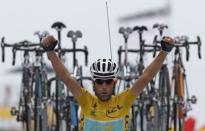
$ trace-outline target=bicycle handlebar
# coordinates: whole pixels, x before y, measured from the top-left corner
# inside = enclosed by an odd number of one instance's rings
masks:
[[[26,51],[33,52],[42,53],[47,52],[42,48],[35,48],[37,47],[33,48],[27,48],[23,46],[24,47],[20,46],[13,46],[13,51],[12,49],[13,53],[13,60],[12,64],[13,63],[12,65],[16,64],[15,63],[15,58],[17,49],[19,51]],[[88,61],[88,51],[86,46],[85,45],[84,49],[74,49],[76,50],[72,49],[61,49],[61,53],[65,53],[76,52],[81,52],[85,53],[85,64],[87,67]],[[60,50],[58,49],[53,50],[56,52],[57,52]]]
[[[2,62],[6,61],[5,60],[5,47],[13,47],[15,45],[13,44],[9,44],[5,43],[5,37],[2,37],[1,42],[2,56]]]
[[[153,49],[144,49],[146,48],[143,49],[143,53],[148,52],[159,51],[160,50],[160,46],[157,45],[156,47],[154,45],[145,45],[144,47],[153,47],[153,48]],[[124,48],[123,50],[121,45],[118,50],[118,52],[119,60],[118,58],[119,63],[118,63],[120,66],[121,62],[121,54],[124,53],[125,53],[125,49]],[[128,48],[127,53],[139,53],[142,51],[139,49],[129,49]],[[154,50],[154,48],[154,46],[155,48]]]
[[[17,43],[11,44],[5,43],[5,37],[2,37],[1,42],[2,56],[2,62],[6,61],[5,60],[5,47],[15,48],[15,49],[12,49],[12,52],[16,52],[16,49],[16,48],[25,47],[35,47],[39,46],[40,47],[41,46],[40,43],[33,43],[27,40],[24,40]],[[13,58],[14,56],[16,54],[13,54]],[[15,63],[15,61],[11,62],[14,63]]]
[[[197,36],[197,41],[188,41],[188,37],[186,36],[182,36],[180,37],[176,37],[174,41],[175,45],[174,43],[174,47],[178,47],[177,48],[181,47],[185,47],[186,49],[186,59],[188,62],[189,58],[189,53],[190,55],[189,50],[190,45],[197,45],[198,49],[198,58],[201,59],[201,40],[199,36]]]
[[[15,65],[16,55],[16,51],[23,51],[32,52],[36,52],[37,54],[38,55],[43,53],[46,52],[43,48],[35,48],[37,47],[33,48],[26,48],[23,46],[24,47],[18,46],[13,46],[13,47],[12,51],[13,55],[12,65]]]
[[[14,47],[12,50],[13,55],[12,64],[13,65],[15,65],[16,55],[16,49]]]
[[[42,47],[41,49],[42,45],[39,43],[33,43],[27,40],[22,41],[17,43],[11,44],[9,44],[5,43],[5,37],[2,37],[1,41],[2,55],[2,62],[6,61],[5,60],[5,47],[9,47],[13,48],[12,50],[13,54],[13,58],[12,65],[15,65],[16,52],[17,50],[20,51],[27,51],[32,52],[32,51],[40,53],[44,53],[45,51]],[[88,63],[88,51],[87,46],[84,46],[84,49],[61,49],[60,51],[64,52],[62,53],[69,52],[67,53],[72,52],[84,52],[85,54],[85,64],[87,67]],[[60,49],[55,49],[54,51],[58,52],[59,50]],[[32,47],[33,48],[28,48],[28,47]],[[40,47],[38,48],[35,47]]]
[[[4,37],[2,37],[1,42],[2,55],[2,62],[6,61],[5,60],[5,52],[4,41]]]
[[[201,56],[201,47],[202,43],[201,45],[201,40],[199,36],[197,36],[198,46],[198,55],[199,59],[203,58]]]

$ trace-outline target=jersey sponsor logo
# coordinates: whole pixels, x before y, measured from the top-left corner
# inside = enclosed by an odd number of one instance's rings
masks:
[[[122,109],[124,107],[120,105],[118,105],[110,109],[106,110],[106,116],[110,118],[116,118],[120,115],[118,112],[116,116],[116,113],[114,113]]]
[[[87,118],[85,120],[85,131],[123,131],[123,119],[121,119],[110,121],[100,121],[94,120]]]

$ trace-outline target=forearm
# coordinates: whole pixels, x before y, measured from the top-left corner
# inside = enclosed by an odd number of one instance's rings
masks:
[[[57,55],[54,51],[51,51],[47,53],[48,57],[48,58],[51,62],[54,69],[58,77],[62,80],[66,79],[64,78],[71,75],[70,74],[69,72],[65,67]]]
[[[153,80],[153,78],[157,73],[160,69],[168,53],[164,51],[160,51],[160,52],[156,58],[154,60],[144,71],[143,75],[144,75],[146,79],[146,83],[148,84],[148,83],[152,78]]]
[[[134,95],[137,96],[138,96],[145,87],[153,78],[157,73],[161,67],[167,55],[167,52],[163,51],[160,51],[160,53],[158,55],[151,64],[147,67],[143,73],[139,78],[137,81],[136,79],[136,81],[131,89]]]
[[[82,94],[81,90],[81,86],[78,83],[74,78],[72,78],[69,72],[63,64],[59,58],[56,54],[55,52],[51,51],[47,53],[48,57],[51,62],[53,67],[56,72],[57,76],[63,81],[72,93],[76,98]]]

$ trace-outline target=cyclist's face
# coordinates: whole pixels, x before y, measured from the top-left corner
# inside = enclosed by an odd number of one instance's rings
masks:
[[[115,84],[115,81],[113,80],[104,80],[106,81],[102,80],[96,80],[95,83],[94,90],[96,95],[100,100],[105,101],[109,100],[111,98],[113,89]]]

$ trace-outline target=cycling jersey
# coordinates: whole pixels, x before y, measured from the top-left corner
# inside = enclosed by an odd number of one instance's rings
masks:
[[[81,107],[81,130],[84,131],[127,131],[128,129],[128,125],[130,108],[134,102],[136,97],[134,95],[131,91],[132,90],[128,89],[119,94],[115,96],[113,96],[107,101],[106,102],[102,102],[98,97],[91,94],[85,89],[82,89],[82,95],[77,98],[77,100],[79,103]]]

